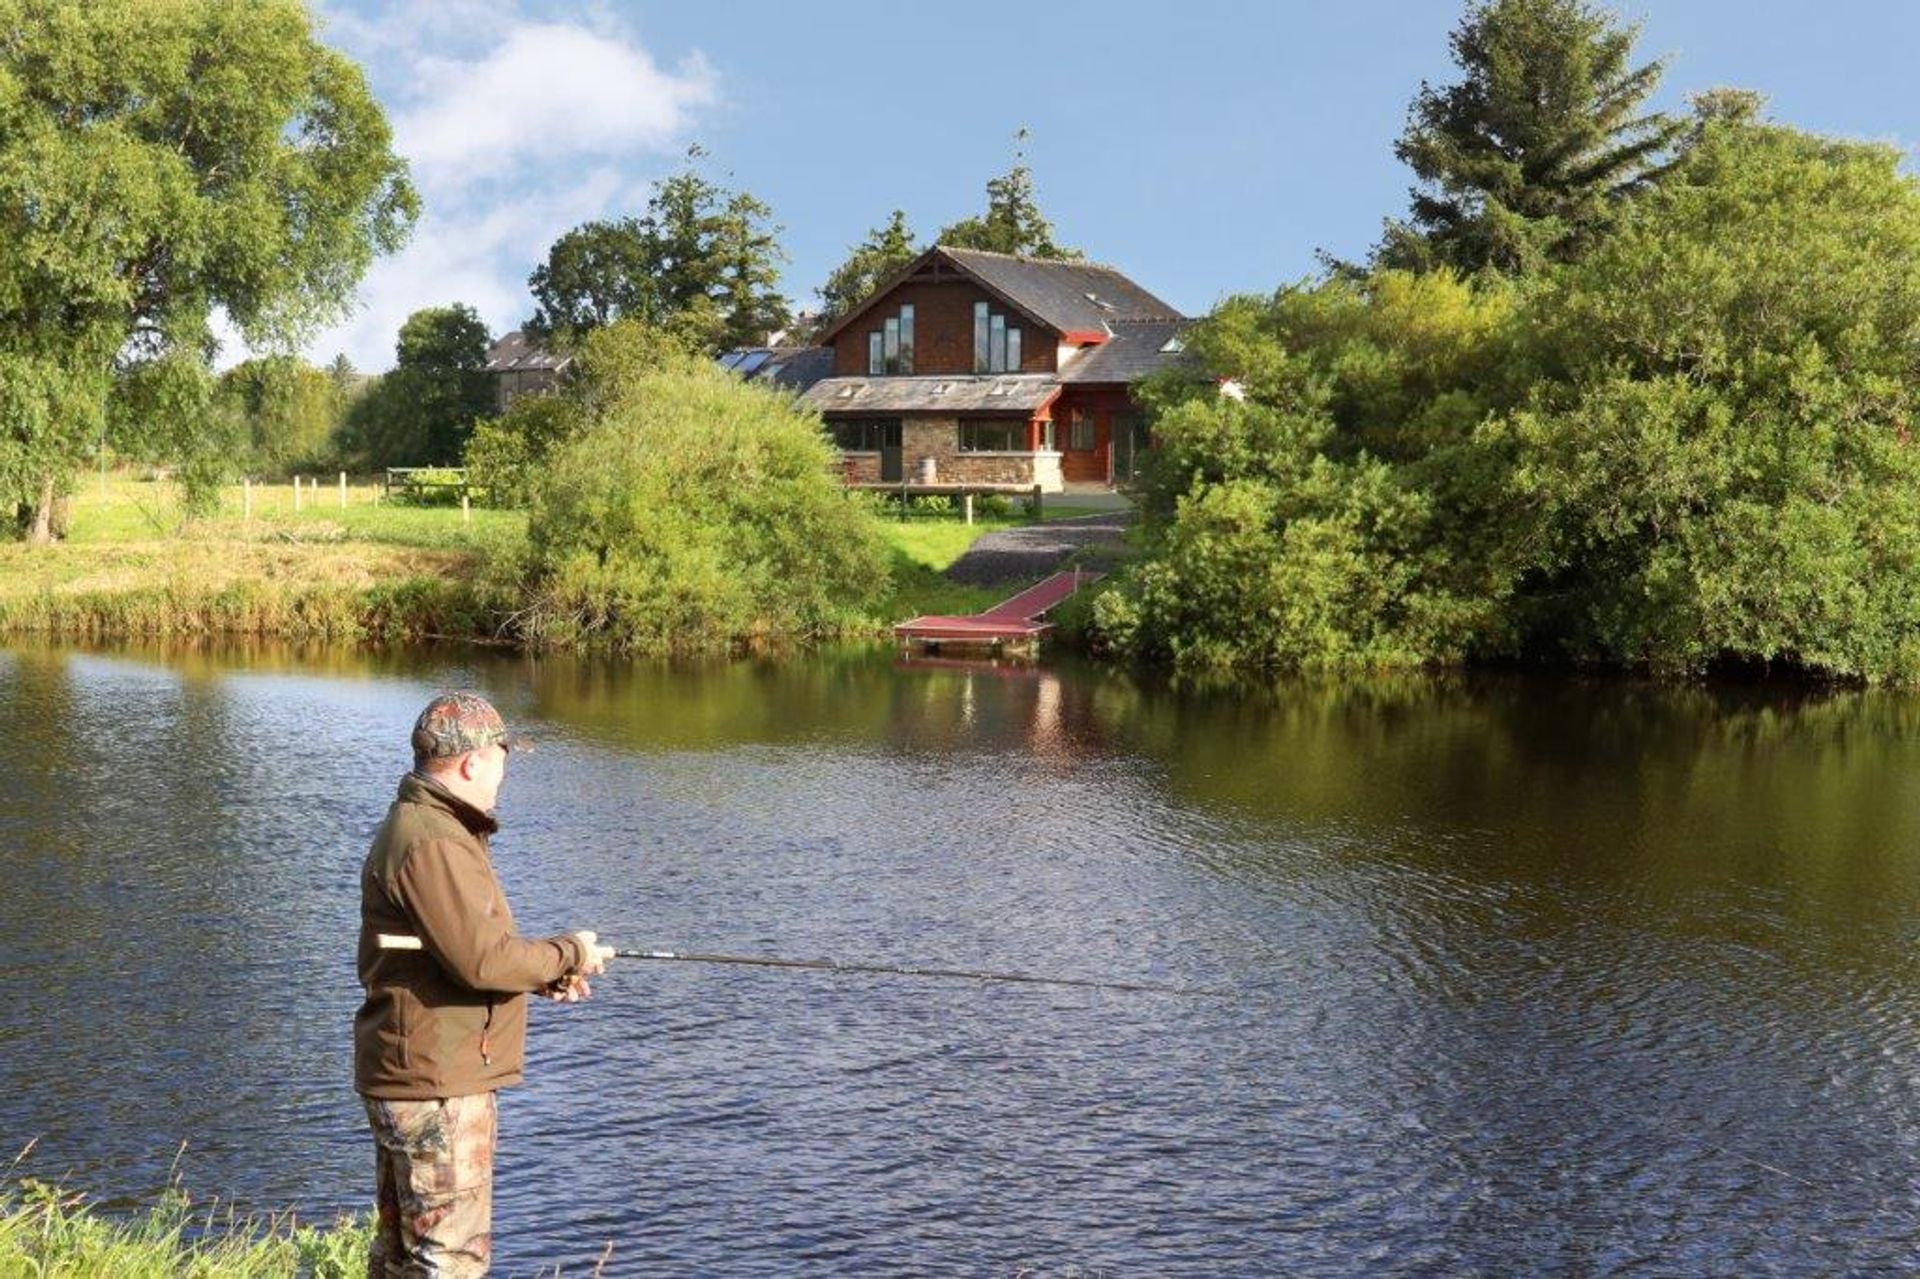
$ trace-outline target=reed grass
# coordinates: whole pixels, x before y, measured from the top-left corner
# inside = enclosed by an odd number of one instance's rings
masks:
[[[289,1214],[263,1218],[239,1213],[215,1200],[196,1206],[176,1180],[151,1205],[133,1215],[110,1215],[76,1192],[36,1179],[13,1175],[32,1148],[30,1142],[0,1183],[0,1277],[33,1276],[37,1279],[181,1279],[345,1279],[364,1275],[371,1234],[370,1218],[344,1217],[327,1226],[306,1225]]]

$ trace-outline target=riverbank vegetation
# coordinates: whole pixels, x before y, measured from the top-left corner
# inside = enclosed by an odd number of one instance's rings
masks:
[[[513,615],[527,606],[519,588],[530,553],[524,512],[376,504],[374,486],[356,483],[343,510],[333,486],[322,487],[296,514],[290,485],[254,486],[248,519],[239,485],[223,489],[214,514],[188,519],[175,485],[116,474],[103,484],[90,480],[70,498],[67,538],[50,548],[0,542],[0,632],[102,638],[258,636],[288,639],[399,642],[443,638],[509,644],[530,643]],[[975,612],[1011,590],[968,587],[944,578],[943,571],[978,535],[1016,522],[1008,518],[965,527],[956,519],[874,522],[884,549],[882,591],[840,632],[847,638],[879,637],[894,622],[922,612]]]
[[[1155,389],[1160,447],[1146,491],[1147,554],[1094,608],[1098,639],[1120,654],[1190,670],[1339,669],[1514,661],[1629,667],[1684,676],[1716,668],[1769,668],[1872,682],[1920,681],[1920,456],[1911,435],[1920,411],[1920,190],[1895,147],[1829,139],[1763,120],[1756,96],[1725,91],[1702,96],[1687,127],[1620,118],[1653,84],[1646,70],[1627,71],[1618,28],[1574,0],[1501,0],[1474,8],[1455,41],[1468,84],[1455,105],[1504,103],[1507,132],[1556,149],[1499,163],[1484,143],[1493,118],[1418,110],[1403,149],[1436,162],[1413,225],[1395,225],[1375,262],[1224,305],[1187,339],[1197,367]],[[1622,177],[1579,200],[1534,198],[1567,185],[1554,166]],[[1543,117],[1587,110],[1585,132]]]
[[[111,1275],[121,1279],[349,1279],[364,1274],[371,1230],[366,1219],[343,1219],[328,1227],[307,1226],[291,1218],[262,1221],[237,1217],[230,1209],[195,1208],[183,1190],[171,1187],[151,1208],[135,1216],[108,1216],[86,1202],[82,1196],[28,1178],[0,1188],[0,1275],[64,1279]]]

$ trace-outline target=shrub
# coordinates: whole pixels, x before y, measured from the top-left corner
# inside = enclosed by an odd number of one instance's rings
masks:
[[[530,506],[554,448],[576,433],[584,419],[580,407],[573,399],[559,395],[525,395],[515,400],[501,416],[479,422],[466,448],[465,459],[473,485],[485,490],[492,505],[517,508]]]
[[[701,649],[818,635],[844,624],[885,593],[889,562],[869,507],[846,493],[830,476],[831,451],[816,419],[778,391],[742,383],[708,361],[668,347],[634,322],[595,332],[582,354],[584,426],[554,451],[528,521],[534,606],[521,625],[531,641],[593,640],[637,650]]]

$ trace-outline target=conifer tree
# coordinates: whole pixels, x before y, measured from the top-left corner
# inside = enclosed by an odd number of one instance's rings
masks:
[[[1018,132],[1014,166],[1007,173],[988,181],[986,188],[988,207],[984,217],[970,217],[947,227],[938,235],[936,243],[951,247],[992,251],[1028,257],[1055,259],[1080,259],[1082,253],[1056,243],[1052,226],[1038,206],[1032,174],[1025,161],[1024,145],[1029,135],[1024,128]]]
[[[829,324],[866,298],[882,282],[911,262],[919,250],[904,211],[896,209],[885,226],[873,228],[864,241],[851,249],[848,258],[832,272],[818,291],[822,304],[821,324]]]
[[[1661,61],[1631,64],[1638,28],[1588,0],[1476,0],[1450,38],[1453,59],[1464,75],[1458,83],[1439,87],[1423,83],[1395,151],[1418,177],[1408,221],[1392,221],[1375,256],[1377,265],[1418,269],[1444,265],[1468,273],[1486,269],[1522,275],[1548,262],[1577,258],[1608,225],[1620,201],[1658,176],[1688,123],[1641,109],[1664,69]]]

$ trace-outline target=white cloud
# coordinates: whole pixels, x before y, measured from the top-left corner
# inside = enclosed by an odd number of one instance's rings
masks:
[[[501,44],[476,61],[424,58],[416,70],[425,101],[400,116],[396,139],[425,186],[464,185],[506,173],[523,164],[550,165],[569,156],[614,154],[667,148],[683,133],[694,110],[711,104],[716,96],[713,73],[698,56],[689,59],[676,74],[663,71],[643,48],[607,34],[572,25],[526,24],[510,28]]]
[[[605,12],[588,11],[563,23],[520,19],[513,7],[473,0],[400,0],[371,20],[341,6],[324,11],[325,37],[367,62],[371,81],[395,122],[396,150],[410,161],[425,210],[410,244],[398,254],[376,262],[361,285],[355,314],[306,343],[306,357],[322,364],[341,351],[362,371],[390,368],[397,331],[407,315],[423,307],[462,302],[474,306],[496,334],[517,325],[532,312],[525,279],[556,237],[583,221],[639,211],[651,182],[684,144],[700,112],[719,103],[717,77],[697,53],[670,72]],[[245,357],[236,343],[226,358]]]
[[[486,207],[447,214],[427,213],[406,249],[375,264],[360,288],[360,307],[350,319],[320,335],[306,347],[309,359],[322,364],[344,351],[357,369],[372,371],[391,367],[395,339],[404,319],[418,309],[461,302],[473,306],[495,334],[519,325],[533,309],[524,281],[552,241],[567,229],[608,212],[624,186],[624,177],[616,168],[606,167],[573,176],[568,185],[528,191]]]

